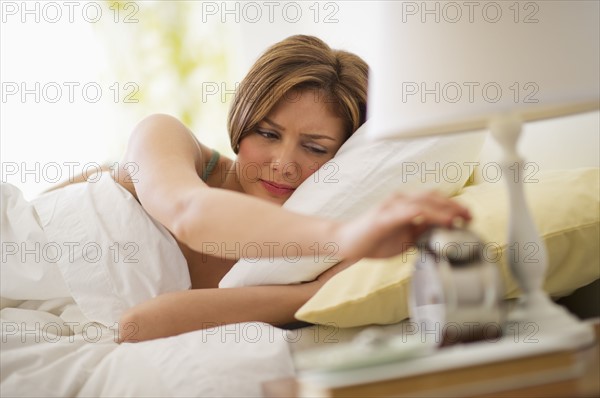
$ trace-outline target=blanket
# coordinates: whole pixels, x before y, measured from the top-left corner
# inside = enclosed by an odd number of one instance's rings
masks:
[[[1,209],[2,247],[0,321],[1,329],[0,396],[261,396],[261,382],[294,375],[286,331],[258,322],[218,326],[173,337],[138,343],[116,344],[117,322],[123,311],[139,302],[169,291],[189,289],[190,281],[185,260],[168,231],[149,216],[131,195],[106,175],[101,175],[93,182],[76,184],[43,195],[30,202],[26,201],[19,190],[10,184],[1,185]]]

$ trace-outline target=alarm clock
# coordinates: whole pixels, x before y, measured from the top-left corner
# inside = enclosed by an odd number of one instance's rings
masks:
[[[426,232],[419,240],[417,244],[419,251],[414,267],[409,298],[409,306],[411,321],[415,323],[423,339],[434,339],[434,343],[442,346],[456,343],[487,339],[498,339],[501,334],[506,311],[502,303],[504,288],[497,264],[486,259],[483,243],[476,234],[465,228],[446,229],[442,228],[435,228]]]
[[[295,364],[298,369],[334,372],[404,361],[430,355],[441,346],[486,339],[495,341],[500,338],[505,316],[505,309],[502,303],[504,287],[496,264],[486,259],[483,243],[474,233],[464,228],[445,229],[435,228],[424,233],[417,243],[419,251],[414,267],[409,298],[410,322],[403,327],[407,334],[391,335],[379,327],[370,327],[360,332],[349,342],[325,348],[320,347],[299,352],[295,357]]]

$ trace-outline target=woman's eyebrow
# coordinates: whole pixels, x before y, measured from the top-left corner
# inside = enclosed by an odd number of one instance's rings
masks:
[[[326,135],[318,134],[313,134],[301,133],[300,136],[307,137],[314,139],[327,139],[332,141],[336,141],[336,139],[332,137]],[[285,127],[282,126],[274,122],[268,118],[264,118],[263,121],[273,127],[282,131],[285,131]]]
[[[285,128],[282,126],[281,126],[267,118],[264,118],[263,121],[275,128],[280,130],[285,131]]]
[[[309,137],[313,139],[326,139],[334,141],[336,141],[335,139],[331,137],[326,135],[316,134],[309,134],[303,133],[299,135],[306,137]]]

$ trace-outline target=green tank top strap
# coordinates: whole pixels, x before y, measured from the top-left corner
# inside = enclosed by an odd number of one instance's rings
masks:
[[[210,158],[203,172],[202,177],[202,179],[205,183],[217,164],[220,157],[219,151],[213,150]]]

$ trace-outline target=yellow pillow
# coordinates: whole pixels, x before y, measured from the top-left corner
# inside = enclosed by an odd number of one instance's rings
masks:
[[[600,256],[600,169],[588,168],[545,172],[528,179],[525,185],[527,199],[539,232],[546,245],[549,261],[544,288],[551,295],[557,297],[567,295],[574,290],[600,278],[599,260]],[[296,314],[296,318],[313,323],[330,324],[340,327],[351,327],[372,324],[387,324],[399,322],[409,316],[407,301],[413,264],[418,252],[411,250],[401,255],[383,260],[364,259],[335,276],[322,287]],[[507,299],[518,296],[519,291],[507,268],[505,259],[510,253],[506,243],[508,212],[507,195],[505,183],[501,181],[496,183],[484,183],[464,188],[455,198],[471,210],[473,217],[471,228],[485,241],[488,258],[497,258],[505,283]]]

